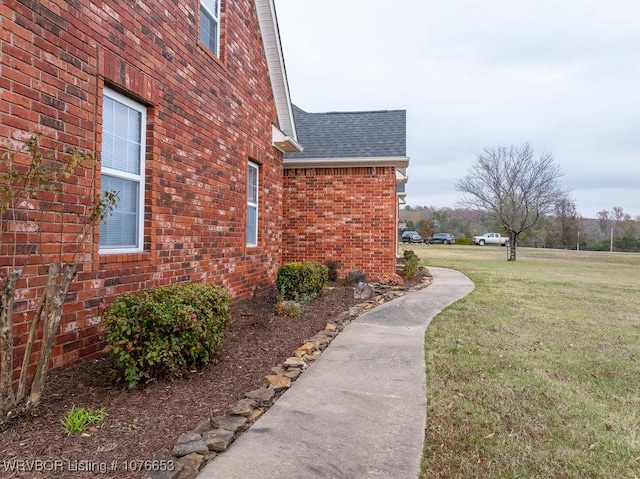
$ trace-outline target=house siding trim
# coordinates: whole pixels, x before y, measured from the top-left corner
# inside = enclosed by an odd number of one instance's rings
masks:
[[[257,11],[273,92],[275,98],[279,129],[297,143],[297,135],[286,71],[277,21],[274,0],[254,0]]]

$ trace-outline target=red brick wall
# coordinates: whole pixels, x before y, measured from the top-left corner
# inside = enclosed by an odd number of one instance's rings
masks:
[[[359,269],[365,272],[368,279],[378,278],[381,274],[395,272],[397,237],[397,208],[395,167],[354,167],[350,168],[325,168],[285,169],[284,174],[284,215],[285,219],[283,253],[283,261],[338,261],[342,264],[339,274],[343,278],[349,270]]]
[[[220,58],[216,58],[199,43],[199,0],[175,1],[165,0],[132,2],[76,0],[55,0],[42,3],[30,0],[6,0],[0,4],[0,138],[19,138],[40,130],[45,135],[44,145],[61,150],[72,146],[100,155],[103,86],[111,87],[148,107],[144,244],[144,252],[133,254],[99,254],[97,237],[80,251],[78,277],[71,287],[54,352],[54,365],[59,366],[97,355],[101,347],[100,307],[126,292],[178,282],[207,281],[228,288],[234,297],[248,296],[258,283],[272,283],[281,260],[282,228],[282,155],[271,146],[271,126],[277,119],[254,2],[232,0],[222,1]],[[92,183],[99,189],[99,171],[86,170],[81,178],[74,177],[54,210],[60,213],[48,217],[45,227],[56,233],[62,220],[65,232],[73,232],[75,220],[69,205],[86,203]],[[246,248],[246,171],[249,158],[260,164],[259,247]],[[17,306],[16,344],[23,342],[30,315],[43,288],[43,268],[28,269]],[[60,247],[51,236],[51,243],[37,245],[37,262],[44,264],[54,259]],[[9,265],[5,236],[0,267]],[[34,240],[24,233],[19,241],[27,246]]]

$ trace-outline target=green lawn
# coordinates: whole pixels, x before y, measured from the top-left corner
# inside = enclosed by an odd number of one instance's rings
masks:
[[[640,478],[640,255],[529,249],[519,248],[517,262],[506,262],[506,248],[465,246],[411,245],[427,266],[440,266],[460,270],[474,281],[476,288],[470,295],[441,313],[428,328],[426,342],[428,393],[428,414],[421,478]]]

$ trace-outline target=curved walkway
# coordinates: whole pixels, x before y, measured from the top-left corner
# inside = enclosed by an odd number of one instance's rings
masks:
[[[205,467],[198,475],[199,479],[341,478],[346,479],[371,478],[416,479],[422,456],[426,417],[424,337],[427,325],[441,310],[470,293],[475,285],[460,272],[438,268],[429,268],[434,280],[431,286],[384,304],[362,315],[343,330],[316,361],[269,410],[226,451]]]

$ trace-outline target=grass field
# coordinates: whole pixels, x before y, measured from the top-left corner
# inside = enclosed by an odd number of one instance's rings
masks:
[[[428,326],[426,342],[428,411],[422,478],[640,478],[640,255],[529,249],[518,249],[518,262],[506,262],[507,250],[497,247],[411,245],[427,266],[440,266],[460,270],[473,280],[477,288],[467,297],[444,311]]]

